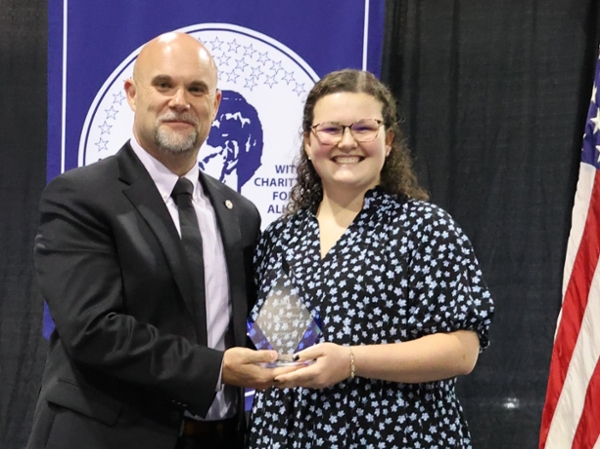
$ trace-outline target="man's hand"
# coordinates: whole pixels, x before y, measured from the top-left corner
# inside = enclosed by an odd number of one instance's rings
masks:
[[[268,350],[262,350],[258,351],[240,347],[234,347],[225,351],[223,360],[222,383],[230,385],[252,388],[262,390],[270,387],[274,385],[274,379],[276,376],[294,371],[297,367],[273,368],[266,368],[257,364],[274,362],[278,356],[276,351]]]

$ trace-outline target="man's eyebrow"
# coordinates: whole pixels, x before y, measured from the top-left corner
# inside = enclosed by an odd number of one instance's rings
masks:
[[[208,91],[209,89],[208,85],[206,82],[199,80],[195,80],[197,81],[192,81],[188,86],[188,88],[198,88],[202,90]]]
[[[205,81],[199,80],[195,80],[191,82],[185,87],[190,88],[194,88],[199,89],[205,91],[209,91],[209,86]],[[152,84],[159,84],[165,82],[170,83],[174,82],[173,78],[169,75],[161,74],[162,75],[157,75],[151,79]]]
[[[168,75],[158,75],[152,78],[152,84],[155,84],[163,82],[168,82],[172,81],[172,78]]]

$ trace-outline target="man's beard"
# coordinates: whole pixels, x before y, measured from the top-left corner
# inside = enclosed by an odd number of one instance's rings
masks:
[[[157,125],[154,135],[154,140],[157,147],[160,151],[172,155],[181,155],[193,151],[198,147],[199,133],[195,127],[190,133],[186,134],[166,130]],[[168,113],[158,118],[159,126],[161,122],[175,120],[188,122],[197,125],[197,118],[188,113],[179,114],[173,113]]]

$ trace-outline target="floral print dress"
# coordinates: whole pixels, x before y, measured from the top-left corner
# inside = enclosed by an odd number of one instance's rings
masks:
[[[493,303],[469,240],[446,212],[432,204],[387,194],[376,188],[366,193],[363,209],[325,257],[321,259],[318,221],[312,211],[302,210],[291,216],[274,221],[264,233],[258,246],[255,259],[260,303],[270,290],[273,274],[281,270],[283,261],[289,265],[304,299],[321,316],[323,333],[320,340],[345,345],[368,345],[404,342],[438,332],[450,332],[462,329],[473,330],[478,334],[482,350],[488,346],[488,331],[493,315]],[[471,448],[470,435],[455,393],[456,378],[433,382],[409,384],[356,377],[321,390],[298,388],[282,390],[275,388],[256,393],[251,418],[249,445],[251,449],[323,448],[434,449]]]

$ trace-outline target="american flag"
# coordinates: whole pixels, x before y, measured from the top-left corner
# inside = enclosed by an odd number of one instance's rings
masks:
[[[600,83],[600,59],[596,64],[595,79],[584,134],[579,175],[572,216],[572,225],[568,244],[563,277],[563,299],[555,336],[545,403],[542,416],[539,449],[600,449],[600,267],[599,263],[600,251],[600,177],[597,172],[600,167],[600,114],[598,90]]]

